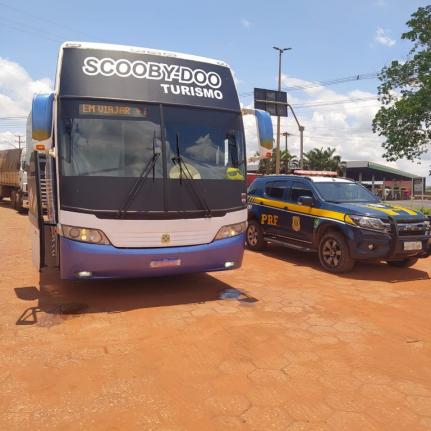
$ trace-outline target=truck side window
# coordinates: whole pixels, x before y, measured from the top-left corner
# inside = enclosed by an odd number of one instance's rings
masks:
[[[266,195],[275,199],[283,200],[286,199],[289,186],[289,185],[288,181],[274,181],[272,182],[268,182],[265,187],[265,191]]]
[[[250,195],[255,195],[257,191],[258,188],[255,181],[248,187],[247,193]]]
[[[291,196],[289,200],[292,202],[297,203],[300,196],[309,196],[313,197],[313,193],[311,189],[307,184],[299,182],[294,182],[291,191]]]

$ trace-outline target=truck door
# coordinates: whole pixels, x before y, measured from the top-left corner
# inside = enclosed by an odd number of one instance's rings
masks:
[[[286,180],[274,180],[276,181],[271,181],[265,184],[264,195],[266,200],[263,202],[267,202],[262,209],[260,216],[260,222],[264,230],[267,235],[277,237],[284,234],[286,220],[287,214],[285,210],[287,196],[290,185],[290,181]]]
[[[311,196],[316,202],[316,199],[310,186],[304,182],[300,181],[294,181],[291,188],[287,201],[287,206],[289,217],[286,221],[286,236],[303,243],[312,243],[314,222],[314,218],[311,213],[312,207],[301,205],[298,202],[299,197],[304,196]]]

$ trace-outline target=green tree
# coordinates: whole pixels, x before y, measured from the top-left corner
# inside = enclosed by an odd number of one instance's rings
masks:
[[[298,168],[299,162],[296,156],[291,154],[287,151],[283,150],[280,154],[280,173],[284,174],[289,172],[293,169]],[[274,174],[276,165],[275,160],[275,156],[276,152],[273,149],[273,153],[271,158],[265,159],[260,160],[259,165],[258,172],[264,174]],[[286,171],[286,166],[288,168]]]
[[[341,157],[334,154],[337,149],[328,147],[324,150],[323,148],[315,148],[309,151],[304,154],[304,168],[311,170],[318,170],[335,171],[341,174],[342,172],[342,164]]]
[[[431,138],[431,6],[425,6],[418,9],[411,17],[407,24],[410,30],[402,34],[401,39],[411,41],[413,45],[406,62],[394,61],[389,65],[383,68],[379,76],[381,83],[378,88],[379,99],[382,104],[373,121],[373,131],[386,138],[383,144],[385,151],[384,157],[388,160],[393,161],[403,157],[412,160],[429,150]]]

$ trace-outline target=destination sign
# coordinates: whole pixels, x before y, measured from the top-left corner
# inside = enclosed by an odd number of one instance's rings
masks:
[[[147,117],[147,111],[146,107],[140,107],[123,105],[111,104],[79,104],[79,114],[84,115],[112,116],[116,116],[139,117],[143,118]]]

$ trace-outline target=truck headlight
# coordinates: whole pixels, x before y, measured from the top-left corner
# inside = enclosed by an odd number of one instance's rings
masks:
[[[220,228],[214,239],[215,240],[223,239],[233,237],[245,232],[247,225],[245,221],[243,222],[237,223],[229,225],[224,226]]]
[[[353,215],[349,215],[350,219],[357,225],[362,228],[380,231],[382,232],[389,233],[390,231],[390,226],[388,223],[384,223],[381,219],[372,217],[361,216]]]
[[[106,236],[101,230],[89,228],[80,227],[64,225],[61,225],[61,234],[65,237],[73,240],[87,243],[100,244],[111,244]]]

